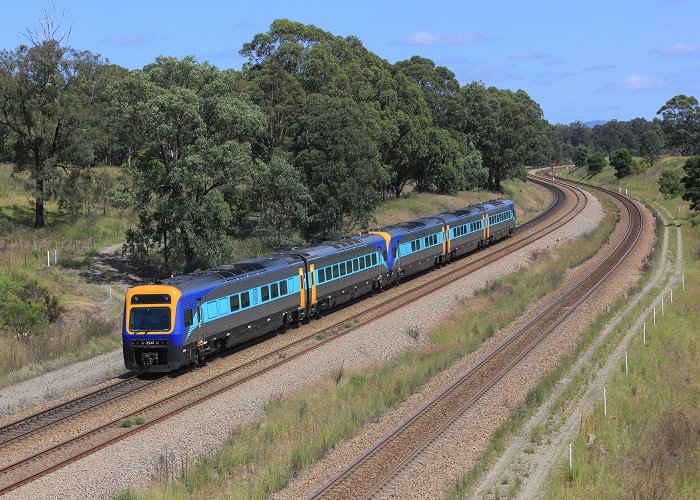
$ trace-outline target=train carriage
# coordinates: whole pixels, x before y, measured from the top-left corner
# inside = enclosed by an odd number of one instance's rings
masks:
[[[301,248],[294,248],[284,253],[223,266],[213,269],[163,280],[154,284],[134,287],[126,295],[123,330],[123,351],[126,368],[139,371],[170,371],[202,360],[207,355],[267,334],[289,324],[294,324],[356,298],[399,281],[401,277],[414,275],[512,234],[515,228],[515,209],[512,201],[500,199],[387,227],[359,235]]]

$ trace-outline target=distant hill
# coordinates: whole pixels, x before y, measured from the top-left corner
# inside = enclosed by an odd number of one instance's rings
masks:
[[[597,125],[603,125],[607,123],[607,120],[592,120],[594,121],[589,121],[582,123],[586,126],[590,128],[592,128]]]

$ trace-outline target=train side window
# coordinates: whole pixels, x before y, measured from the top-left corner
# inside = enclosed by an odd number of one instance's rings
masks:
[[[372,265],[375,266],[376,266],[378,262],[377,255],[376,253],[373,253],[371,256]]]
[[[285,280],[284,280],[280,282],[280,295],[284,296],[287,295],[288,291],[287,281]]]
[[[278,283],[273,283],[270,285],[271,297],[273,300],[279,296],[279,290]]]
[[[246,308],[250,306],[250,293],[247,291],[240,294],[241,304],[241,308]]]
[[[269,300],[269,287],[266,285],[261,287],[261,301],[264,302],[268,300]]]
[[[336,263],[336,265],[332,266],[332,274],[333,278],[338,278],[339,274],[339,267]]]
[[[184,323],[185,327],[190,327],[193,323],[193,313],[192,309],[188,309],[184,311]]]
[[[340,276],[343,276],[347,274],[346,269],[346,263],[344,262],[342,263],[340,263]]]
[[[318,270],[317,271],[317,284],[320,284],[324,282],[325,280],[325,269],[320,269]]]
[[[359,269],[363,270],[365,268],[364,263],[364,257],[360,257],[359,259],[358,257],[358,263]]]
[[[232,295],[230,298],[230,308],[232,312],[239,310],[240,306],[240,300],[238,295],[236,294],[237,295]]]
[[[350,274],[354,273],[354,259],[350,259],[352,260],[347,261],[347,268],[348,274]]]

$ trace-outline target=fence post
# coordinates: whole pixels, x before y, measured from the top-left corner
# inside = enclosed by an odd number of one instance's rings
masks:
[[[604,386],[603,390],[604,408],[604,416],[607,416],[607,402],[606,393],[606,389]]]
[[[673,290],[671,287],[670,292],[670,302],[672,305],[673,299]]]
[[[50,251],[47,251],[47,267],[51,268],[50,267],[51,265],[50,262]]]
[[[569,460],[570,470],[573,470],[572,459],[572,443],[569,443]]]
[[[625,373],[628,374],[628,354],[626,350],[625,353]]]
[[[656,324],[656,307],[654,307],[653,312],[653,325],[655,328]]]
[[[643,325],[643,343],[645,346],[646,342],[646,322],[644,322]]]
[[[682,289],[684,292],[685,287],[685,283],[684,274],[682,276]]]
[[[664,299],[662,296],[661,301],[661,308],[662,318],[664,315]]]

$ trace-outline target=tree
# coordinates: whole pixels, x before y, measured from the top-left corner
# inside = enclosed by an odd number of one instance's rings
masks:
[[[619,179],[624,177],[630,174],[633,161],[630,151],[626,148],[621,148],[614,151],[610,154],[610,163],[614,168],[616,172],[616,177]]]
[[[589,175],[595,175],[599,173],[607,166],[607,162],[603,153],[599,151],[596,151],[588,156],[586,163],[588,168]]]
[[[413,160],[417,166],[413,169],[420,172],[416,180],[416,186],[418,190],[454,195],[464,186],[464,159],[461,154],[458,143],[452,138],[448,131],[437,127],[433,127],[426,131],[423,143]]]
[[[102,116],[87,90],[97,76],[97,69],[102,62],[98,56],[86,51],[77,51],[67,46],[63,37],[57,38],[60,27],[45,14],[40,33],[32,33],[28,36],[31,46],[23,45],[12,51],[5,50],[0,53],[0,125],[6,127],[13,148],[12,157],[17,171],[28,171],[34,182],[34,227],[39,228],[46,226],[44,205],[50,193],[50,187],[56,184],[60,168],[67,171],[72,168],[92,164],[94,157],[94,142],[97,131],[96,117]]]
[[[669,148],[677,148],[681,155],[686,155],[692,153],[694,149],[698,149],[698,142],[700,142],[700,107],[696,98],[692,96],[688,96],[681,94],[675,96],[667,101],[656,113],[662,115],[662,127],[666,136]]]
[[[659,184],[659,191],[670,198],[682,196],[684,192],[684,188],[681,176],[676,172],[672,170],[663,170],[660,177]]]
[[[499,90],[493,87],[488,89],[490,95],[498,101],[498,107],[494,109],[497,117],[497,123],[494,143],[483,152],[484,162],[489,167],[489,189],[501,190],[501,181],[515,175],[519,166],[531,164],[541,146],[547,139],[547,127],[542,115],[542,111],[539,105],[524,91]]]
[[[380,187],[388,182],[387,172],[382,166],[376,138],[377,126],[371,108],[365,107],[348,98],[336,98],[315,94],[308,96],[296,127],[294,151],[294,164],[302,172],[313,199],[309,212],[309,222],[305,229],[305,236],[309,239],[320,241],[324,239],[339,237],[358,227],[366,227],[380,199]]]
[[[685,192],[682,196],[684,200],[689,201],[691,209],[697,210],[700,209],[700,156],[693,156],[686,161],[683,168],[686,174],[683,181]]]
[[[591,153],[588,148],[584,145],[581,144],[576,147],[574,158],[574,162],[577,168],[580,168],[586,165],[589,157]]]
[[[460,88],[454,73],[444,66],[436,66],[432,60],[418,56],[413,56],[410,60],[398,61],[395,65],[396,69],[411,79],[423,92],[431,112],[434,125],[447,129],[452,129],[457,127],[460,111],[459,100],[456,95]]]
[[[255,227],[255,232],[261,239],[264,246],[271,251],[279,251],[301,243],[297,235],[299,231],[307,222],[307,207],[311,205],[312,200],[309,190],[304,184],[300,172],[291,165],[286,159],[279,155],[275,155],[268,164],[262,164],[254,171],[251,184],[253,193],[253,198],[256,202],[257,221]]]
[[[198,63],[192,56],[181,59],[159,57],[142,71],[135,71],[112,87],[112,97],[121,130],[129,130],[126,138],[135,152],[131,165],[126,167],[122,181],[126,198],[121,201],[137,208],[138,224],[127,232],[126,250],[138,263],[149,264],[152,250],[157,250],[162,257],[161,271],[165,274],[175,270],[191,271],[217,265],[232,258],[232,250],[229,233],[232,229],[233,213],[225,197],[226,189],[249,184],[253,167],[250,141],[264,126],[264,116],[256,106],[240,98],[235,91],[238,75],[229,71],[221,71],[206,63]]]
[[[663,151],[663,134],[660,129],[657,127],[646,131],[642,136],[639,149],[642,156],[649,162],[650,166],[653,166],[653,162],[658,159]]]

